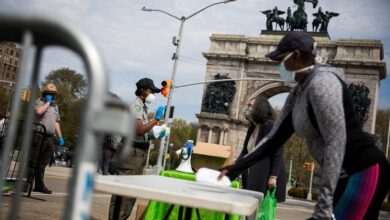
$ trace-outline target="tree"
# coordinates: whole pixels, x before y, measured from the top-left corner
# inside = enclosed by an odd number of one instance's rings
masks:
[[[73,99],[74,98],[80,98],[85,96],[86,92],[86,88],[87,84],[84,78],[84,76],[74,70],[67,68],[61,68],[50,72],[48,76],[47,75],[45,79],[46,83],[50,82],[55,84],[60,89],[69,92]]]
[[[378,139],[379,146],[383,152],[386,152],[386,148],[389,125],[390,113],[390,108],[386,109],[378,109],[377,114],[375,129],[375,133]]]

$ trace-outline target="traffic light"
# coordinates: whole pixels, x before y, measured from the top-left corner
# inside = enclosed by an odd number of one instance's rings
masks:
[[[166,81],[162,81],[161,85],[162,85],[161,93],[164,97],[168,97],[169,95],[171,83],[171,80],[164,80]]]
[[[24,89],[22,93],[22,99],[23,101],[28,102],[30,98],[30,90],[28,89]]]
[[[312,163],[304,163],[304,169],[307,170],[311,170]]]

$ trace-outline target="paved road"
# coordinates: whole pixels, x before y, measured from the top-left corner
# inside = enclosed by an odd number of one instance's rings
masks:
[[[55,192],[51,195],[47,195],[33,192],[31,198],[22,197],[22,204],[20,212],[20,220],[45,220],[60,219],[63,214],[66,199],[68,195],[67,190],[67,181],[71,173],[71,169],[65,168],[51,167],[53,168],[47,168],[45,176],[45,182],[48,188]],[[276,215],[276,219],[281,220],[287,219],[290,220],[300,220],[309,218],[313,210],[314,203],[309,201],[292,199],[287,199],[286,202],[278,204]],[[91,218],[93,220],[97,219],[102,220],[107,219],[108,213],[108,208],[110,199],[110,195],[105,194],[98,192],[94,192],[92,197]],[[9,195],[5,197],[5,201],[1,206],[0,215],[0,219],[6,219],[10,206],[9,202],[11,197]],[[390,213],[381,213],[381,220],[388,219],[390,220]],[[132,215],[129,219],[134,220],[136,216]]]

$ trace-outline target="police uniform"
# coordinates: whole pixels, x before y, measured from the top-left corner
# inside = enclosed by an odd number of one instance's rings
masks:
[[[142,135],[136,135],[133,141],[134,151],[132,151],[127,161],[120,164],[118,169],[116,172],[117,175],[141,175],[146,161],[146,157],[149,146],[148,133]],[[134,205],[136,201],[136,198],[130,198],[112,195],[111,202],[110,201],[109,219],[119,219],[123,220],[127,219],[130,215]],[[131,103],[130,108],[131,113],[136,117],[136,120],[141,120],[145,124],[149,123],[147,116],[147,107],[143,101],[138,97],[137,97],[135,101]],[[113,216],[118,214],[120,216]]]
[[[37,117],[36,122],[41,124],[45,126],[46,130],[46,135],[43,136],[39,135],[35,135],[33,140],[33,144],[31,153],[29,167],[28,180],[31,184],[31,178],[35,168],[35,189],[41,189],[46,188],[43,181],[45,168],[48,164],[48,162],[54,151],[55,139],[55,128],[56,122],[60,122],[60,117],[58,107],[57,105],[54,106],[50,105],[44,114],[35,116]],[[37,99],[35,105],[36,108],[45,104],[41,99]]]

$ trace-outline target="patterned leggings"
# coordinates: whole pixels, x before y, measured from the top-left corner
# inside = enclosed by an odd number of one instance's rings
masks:
[[[381,205],[390,187],[390,167],[386,159],[384,158],[377,163],[367,168],[344,179],[340,179],[337,186],[334,196],[334,213],[337,220],[341,219],[350,220],[371,220],[378,219],[378,217]]]

